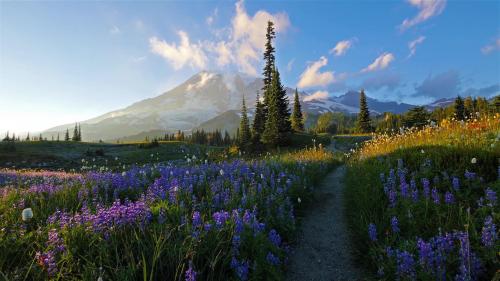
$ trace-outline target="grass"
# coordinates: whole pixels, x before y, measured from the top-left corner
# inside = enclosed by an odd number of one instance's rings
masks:
[[[351,154],[346,179],[346,207],[359,258],[382,280],[434,280],[442,278],[448,280],[490,280],[494,276],[498,263],[497,253],[500,249],[493,224],[497,224],[500,218],[496,196],[500,190],[499,149],[500,120],[497,116],[464,122],[448,120],[438,126],[425,128],[419,131],[414,130],[391,136],[384,135],[376,137]]]
[[[37,171],[5,170],[0,172],[0,268],[6,280],[97,280],[100,276],[105,280],[185,280],[195,272],[198,280],[282,280],[288,248],[295,238],[297,226],[295,215],[305,206],[317,183],[339,160],[329,152],[316,148],[246,162],[238,159],[225,162],[212,162],[203,152],[181,163],[153,163],[138,167],[127,167],[117,172],[97,171],[92,166],[80,173]],[[34,217],[24,222],[20,214],[27,208],[31,208]]]
[[[183,159],[188,154],[195,154],[216,153],[222,151],[222,148],[204,146],[175,141],[167,142],[160,142],[160,146],[149,148],[141,148],[141,143],[116,144],[55,141],[33,141],[31,142],[17,142],[14,144],[10,143],[0,142],[0,167],[37,168],[63,169],[67,170],[80,167],[82,159],[90,161],[92,165],[101,166],[143,164],[153,162],[167,161]]]

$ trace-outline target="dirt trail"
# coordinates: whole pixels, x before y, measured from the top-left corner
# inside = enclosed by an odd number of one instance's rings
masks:
[[[328,281],[332,280],[339,281],[346,280],[351,281],[360,280],[364,280],[364,276],[359,268],[354,265],[352,254],[352,248],[347,227],[347,223],[344,213],[343,191],[344,185],[345,166],[340,166],[326,176],[322,183],[315,192],[313,206],[306,214],[302,221],[301,225],[302,233],[295,249],[291,256],[286,280],[297,281]]]

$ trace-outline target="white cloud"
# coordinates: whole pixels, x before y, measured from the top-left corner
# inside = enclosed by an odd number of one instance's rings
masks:
[[[335,55],[336,56],[341,56],[345,54],[350,47],[351,49],[353,42],[354,44],[354,39],[350,39],[352,40],[343,40],[338,42],[335,47],[330,50],[330,53]]]
[[[374,62],[365,68],[360,71],[363,72],[368,72],[380,70],[384,69],[389,66],[389,65],[395,58],[393,54],[389,53],[386,52],[376,58]]]
[[[207,62],[207,58],[201,44],[191,44],[187,33],[183,31],[179,31],[178,34],[180,38],[180,42],[179,46],[174,43],[169,44],[163,40],[158,39],[157,37],[153,37],[149,39],[150,46],[152,52],[159,55],[169,62],[175,69],[179,69],[187,65],[195,68],[205,68]]]
[[[254,65],[260,60],[260,53],[264,50],[266,30],[268,21],[272,21],[274,24],[276,34],[286,31],[290,27],[290,22],[287,14],[283,13],[271,14],[266,11],[262,10],[257,11],[254,16],[249,16],[246,11],[244,6],[244,2],[242,0],[236,3],[236,14],[232,20],[232,31],[231,35],[232,39],[231,44],[233,48],[233,52],[236,53],[235,58],[235,62],[241,71],[254,75],[256,75],[257,71]]]
[[[295,58],[291,59],[287,64],[287,68],[286,68],[289,73],[291,70],[292,70],[294,62],[295,62]]]
[[[320,72],[320,68],[327,65],[328,61],[326,57],[322,56],[319,60],[314,62],[307,67],[305,71],[301,74],[300,79],[297,86],[301,88],[319,86],[325,86],[334,82],[335,82],[334,72],[330,71]]]
[[[498,38],[494,43],[487,45],[481,48],[481,52],[484,54],[488,54],[496,50],[500,50],[500,38]]]
[[[316,92],[303,98],[303,101],[306,102],[314,100],[323,100],[328,99],[329,96],[327,91],[316,91]]]
[[[408,58],[413,56],[415,54],[417,45],[423,43],[426,38],[425,36],[421,36],[416,39],[408,43],[408,47],[410,52],[408,56]]]
[[[117,34],[120,34],[121,32],[121,31],[118,27],[114,25],[115,26],[111,26],[113,27],[109,30],[110,34],[115,34],[113,35]]]
[[[234,65],[241,71],[251,75],[258,75],[257,67],[259,63],[265,46],[267,23],[269,21],[273,21],[276,34],[284,32],[291,26],[287,13],[281,13],[271,14],[263,10],[259,10],[252,16],[247,13],[244,6],[244,1],[241,0],[235,4],[235,14],[231,21],[231,26],[217,29],[211,31],[215,36],[215,40],[207,40],[197,44],[190,44],[188,36],[185,32],[179,32],[181,39],[181,44],[178,46],[164,42],[155,37],[151,38],[150,42],[153,52],[160,54],[166,59],[173,64],[176,69],[188,65],[195,67],[203,68],[213,60],[209,61],[205,53],[213,53],[214,61],[218,66]],[[216,9],[209,20],[207,17],[207,22],[210,26],[218,12]],[[187,54],[194,54],[194,56]]]
[[[440,14],[444,11],[446,4],[446,0],[407,0],[411,5],[416,7],[420,10],[418,14],[413,18],[409,19],[405,19],[399,27],[403,31],[413,26],[423,22],[431,18]]]

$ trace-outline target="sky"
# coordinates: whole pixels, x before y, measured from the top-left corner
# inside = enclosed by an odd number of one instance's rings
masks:
[[[500,94],[500,1],[456,1],[434,0],[384,1],[348,1],[116,1],[56,1],[44,2],[0,1],[0,131],[33,132],[59,125],[88,119],[129,105],[140,100],[156,96],[176,86],[201,70],[228,72],[238,71],[252,75],[261,74],[265,29],[268,20],[273,20],[276,28],[276,63],[285,85],[298,88],[318,99],[339,95],[349,90],[365,89],[368,96],[383,100],[422,104],[457,95],[492,96]]]

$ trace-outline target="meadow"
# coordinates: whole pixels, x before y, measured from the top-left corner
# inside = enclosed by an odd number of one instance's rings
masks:
[[[296,212],[306,206],[317,182],[332,168],[339,163],[339,157],[321,148],[314,148],[244,160],[223,155],[217,161],[207,152],[193,148],[175,161],[159,161],[162,157],[152,152],[147,164],[124,164],[117,155],[107,162],[88,157],[81,160],[79,169],[64,171],[5,169],[0,171],[0,266],[2,277],[8,280],[243,280],[282,279],[290,244],[294,241],[297,230]]]
[[[347,172],[346,205],[359,260],[376,273],[379,280],[491,280],[498,273],[499,263],[498,223],[500,218],[497,194],[500,188],[500,114],[492,116],[459,121],[455,120],[444,120],[439,124],[431,124],[420,130],[404,130],[394,135],[378,135],[350,153]]]

